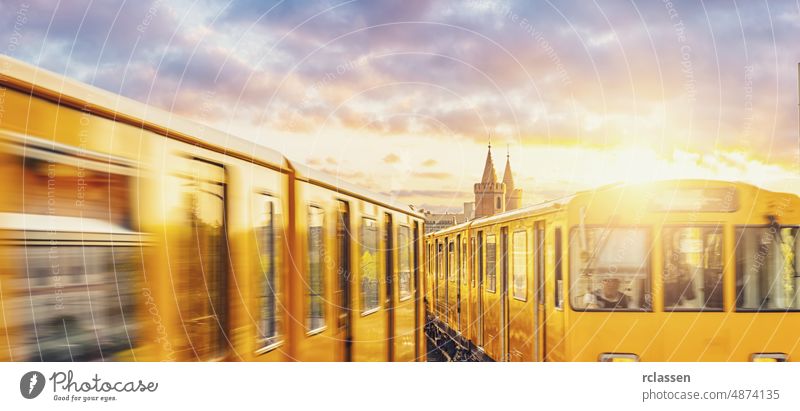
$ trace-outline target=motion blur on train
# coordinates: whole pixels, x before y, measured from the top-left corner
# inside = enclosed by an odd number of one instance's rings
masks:
[[[0,57],[0,274],[0,361],[425,361],[422,254],[424,221],[412,210],[286,159],[280,153],[5,57]]]
[[[427,236],[427,308],[431,316],[428,334],[446,360],[536,361],[787,361],[800,359],[800,240],[800,199],[796,195],[769,191],[749,184],[703,180],[680,180],[641,184],[618,184],[580,192],[565,198],[478,219],[433,233]]]

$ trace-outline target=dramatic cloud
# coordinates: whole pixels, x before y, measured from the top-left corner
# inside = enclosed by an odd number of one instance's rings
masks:
[[[307,162],[353,178],[357,182],[386,192],[385,184],[419,186],[421,190],[391,190],[403,199],[425,201],[424,190],[454,193],[453,201],[470,198],[471,185],[481,171],[486,139],[511,144],[512,151],[554,147],[577,147],[611,150],[628,147],[648,147],[658,159],[673,161],[675,152],[709,154],[724,160],[731,153],[745,153],[745,164],[794,164],[797,160],[797,63],[800,59],[800,7],[796,1],[760,2],[629,1],[426,0],[248,1],[186,0],[175,2],[0,0],[0,38],[7,39],[4,53],[57,72],[273,146]],[[533,166],[530,153],[520,164],[519,184],[527,184],[531,199],[555,193],[560,185]],[[569,168],[569,158],[557,164]]]

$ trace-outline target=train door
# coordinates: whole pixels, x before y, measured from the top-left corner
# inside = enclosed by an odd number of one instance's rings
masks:
[[[469,257],[469,289],[468,293],[469,297],[469,305],[468,326],[469,332],[468,337],[472,342],[477,342],[477,336],[475,331],[477,328],[476,318],[477,308],[477,300],[476,283],[477,272],[476,241],[476,235],[470,236]]]
[[[188,342],[191,359],[204,361],[224,359],[228,353],[228,285],[229,261],[227,247],[226,192],[225,168],[221,165],[195,158],[189,161],[189,174],[184,181],[184,192],[189,223],[189,234],[182,257],[182,266],[186,269],[182,274],[178,304]]]
[[[477,285],[478,288],[477,293],[477,323],[478,345],[483,348],[484,345],[484,323],[483,312],[484,314],[483,305],[484,273],[484,257],[483,232],[479,231],[477,235],[477,258],[478,256]]]
[[[452,305],[450,301],[450,298],[452,294],[450,289],[451,287],[453,263],[453,248],[451,239],[445,239],[446,249],[445,272],[445,321],[449,327],[452,323]]]
[[[436,296],[435,310],[438,317],[442,317],[439,319],[446,322],[446,315],[444,311],[444,306],[443,302],[444,292],[442,291],[442,287],[444,272],[444,246],[442,240],[436,240],[436,247],[437,252],[436,257],[436,269],[437,271],[435,276],[436,282],[435,286]]]
[[[455,244],[456,246],[456,277],[456,330],[460,332],[462,331],[461,326],[461,294],[462,272],[462,263],[461,265],[462,257],[460,244],[461,242],[461,234],[457,235]]]
[[[352,361],[352,313],[351,309],[352,305],[351,280],[351,246],[350,213],[349,203],[340,199],[338,203],[337,234],[337,242],[338,286],[336,302],[338,306],[338,326],[337,337],[342,343],[342,357],[343,361]]]
[[[500,357],[502,361],[507,361],[508,355],[508,294],[508,227],[501,227],[500,243],[501,253],[500,257],[501,269],[500,311],[500,321],[501,353]]]
[[[539,361],[543,360],[544,335],[545,305],[545,260],[544,256],[545,244],[545,232],[544,221],[535,222],[534,231],[533,253],[534,255],[534,284],[536,284],[534,295],[535,300],[534,305],[534,322],[533,326],[534,334],[534,360]]]
[[[565,361],[564,355],[563,339],[564,335],[563,290],[563,265],[564,261],[562,230],[559,226],[553,230],[553,246],[548,248],[549,252],[552,248],[553,257],[552,261],[553,267],[552,276],[547,283],[550,287],[547,290],[547,298],[552,298],[552,303],[548,305],[548,310],[546,315],[545,332],[545,360],[550,361]]]
[[[418,222],[414,222],[413,235],[413,239],[412,243],[413,247],[413,278],[414,312],[415,324],[414,333],[414,357],[416,362],[420,357],[420,350],[421,346],[424,342],[421,339],[421,327],[420,308],[422,283],[420,283],[419,268],[420,267],[419,262],[420,228]]]
[[[387,323],[388,328],[387,335],[387,361],[393,361],[394,357],[394,333],[395,321],[393,283],[394,271],[394,235],[392,214],[385,213],[385,228],[384,232],[385,280],[386,288],[385,307],[387,314]]]
[[[461,269],[460,281],[459,308],[460,306],[459,325],[462,333],[468,338],[469,336],[468,331],[469,306],[469,289],[468,266],[468,259],[467,238],[466,234],[461,240],[461,250],[460,271]]]

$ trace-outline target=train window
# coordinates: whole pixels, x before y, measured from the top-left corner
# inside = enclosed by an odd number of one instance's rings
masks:
[[[537,222],[535,230],[535,273],[537,288],[537,293],[540,305],[545,303],[545,262],[544,258],[545,240],[543,222]]]
[[[476,262],[477,260],[475,254],[476,253],[475,246],[475,237],[470,237],[470,257],[471,259],[470,264],[471,272],[470,279],[471,287],[474,288],[476,284],[476,274],[477,276]]]
[[[737,309],[742,310],[777,311],[789,311],[800,310],[800,278],[798,274],[800,267],[797,256],[800,251],[800,243],[797,238],[800,231],[797,227],[776,226],[774,227],[742,227],[737,229],[736,265],[737,269],[736,283],[737,287]]]
[[[258,349],[268,347],[278,342],[280,335],[280,291],[281,286],[279,272],[277,265],[276,240],[276,205],[273,197],[266,195],[257,195],[254,209],[255,231],[258,254],[258,265],[259,269],[258,278],[259,285],[258,290],[259,311],[258,334]]]
[[[459,277],[460,279],[460,284],[466,285],[467,279],[467,246],[466,239],[462,240],[461,255],[461,261]]]
[[[309,206],[308,211],[308,276],[306,279],[307,295],[306,318],[306,327],[308,332],[311,332],[322,329],[325,325],[324,300],[324,268],[323,264],[324,248],[324,212],[320,207],[314,206]]]
[[[664,305],[666,310],[723,309],[723,286],[722,227],[665,227],[663,233],[664,270],[663,275]]]
[[[437,262],[436,266],[437,276],[440,282],[444,280],[444,271],[442,268],[444,256],[443,245],[441,242],[437,241],[437,245],[438,249],[437,254]]]
[[[512,261],[513,263],[513,298],[519,300],[526,301],[527,297],[527,235],[526,231],[518,231],[513,234],[512,254],[513,253]]]
[[[136,315],[136,278],[141,271],[141,256],[139,247],[82,246],[51,245],[49,241],[44,245],[30,245],[9,249],[13,254],[12,263],[21,275],[18,283],[24,291],[16,302],[7,306],[17,307],[13,315],[16,324],[20,325],[25,337],[24,343],[11,348],[16,361],[108,361],[136,347],[137,327],[139,320]]]
[[[362,314],[379,308],[379,282],[377,262],[378,262],[378,228],[375,220],[367,218],[363,218],[361,232],[362,237],[360,266],[361,270],[361,302]]]
[[[484,276],[484,256],[483,235],[483,231],[478,231],[476,242],[477,248],[476,252],[477,256],[477,262],[476,260],[477,268],[477,282],[479,287],[483,287],[485,279]]]
[[[11,161],[22,165],[21,185],[8,186],[8,192],[14,196],[7,204],[22,211],[23,204],[25,214],[66,216],[106,221],[128,229],[132,228],[131,198],[133,194],[133,179],[127,174],[133,171],[115,165],[109,160],[100,162],[50,153],[44,154],[41,159],[33,156],[42,153],[32,145],[25,149],[30,153],[23,156],[13,156]],[[114,173],[108,171],[120,171]]]
[[[451,283],[456,281],[456,265],[455,261],[456,259],[455,246],[457,245],[452,240],[448,242],[448,279]]]
[[[577,227],[573,229],[570,241],[570,252],[571,301],[573,309],[594,310],[642,311],[651,309],[649,247],[647,232],[644,228],[622,227]]]
[[[495,292],[496,288],[496,260],[497,256],[496,237],[495,235],[486,235],[486,267],[487,291],[491,292]]]
[[[411,260],[413,245],[410,233],[410,228],[405,226],[400,226],[398,232],[399,251],[398,255],[399,261],[399,293],[400,301],[411,297],[412,293],[411,274]]]
[[[563,308],[563,272],[562,233],[560,228],[556,228],[554,234],[555,262],[554,266],[555,270],[555,290],[554,301],[555,307],[560,309]]]

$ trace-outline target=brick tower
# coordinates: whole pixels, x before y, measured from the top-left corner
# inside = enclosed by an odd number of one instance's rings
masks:
[[[506,184],[498,182],[493,163],[490,142],[481,182],[474,185],[475,203],[475,218],[485,217],[504,212],[506,208]]]

